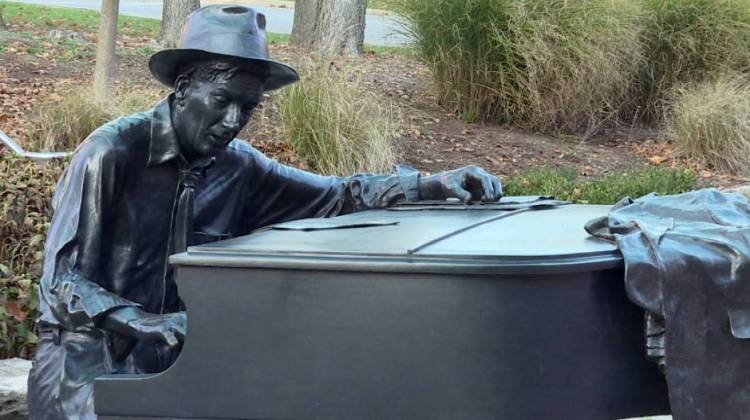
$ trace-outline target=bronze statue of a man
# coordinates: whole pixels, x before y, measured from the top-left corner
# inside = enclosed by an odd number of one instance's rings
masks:
[[[399,166],[396,176],[358,175],[346,178],[322,176],[287,167],[270,159],[235,137],[246,124],[265,93],[299,80],[294,68],[268,59],[264,16],[245,6],[215,5],[196,10],[186,24],[180,48],[161,51],[152,56],[148,65],[155,77],[175,91],[149,111],[117,119],[95,130],[78,149],[57,187],[54,199],[55,212],[45,249],[44,273],[41,282],[38,350],[29,381],[29,410],[31,419],[93,419],[93,378],[107,373],[145,373],[162,371],[174,360],[186,331],[186,318],[167,259],[170,254],[184,251],[187,246],[245,234],[265,225],[307,217],[327,217],[370,208],[380,208],[404,201],[427,199],[498,200],[502,194],[499,179],[474,166],[422,178],[409,167]]]

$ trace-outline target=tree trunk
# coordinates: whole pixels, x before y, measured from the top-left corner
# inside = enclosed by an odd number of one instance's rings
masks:
[[[0,30],[4,30],[8,28],[7,27],[3,18],[3,12],[4,6],[2,5],[0,5]]]
[[[192,12],[200,7],[200,0],[164,0],[163,7],[162,19],[160,37],[160,41],[166,48],[173,48],[177,46],[185,23],[187,19]]]
[[[94,91],[96,102],[105,103],[112,98],[116,73],[116,55],[115,50],[116,46],[117,24],[119,5],[119,0],[103,0],[101,7],[101,21],[99,31],[97,46],[96,62],[94,73]]]
[[[295,0],[295,11],[291,42],[309,50],[316,51],[322,55],[339,54],[357,55],[362,53],[363,48],[367,0]]]

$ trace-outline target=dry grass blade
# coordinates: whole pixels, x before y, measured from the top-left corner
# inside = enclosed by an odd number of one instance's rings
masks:
[[[36,109],[32,119],[33,123],[24,142],[24,147],[31,151],[71,151],[94,130],[105,123],[119,116],[147,109],[157,100],[161,92],[157,91],[143,91],[137,92],[124,89],[118,94],[111,104],[105,105],[95,102],[91,89],[70,89],[54,95],[46,102],[42,104]]]
[[[627,0],[544,0],[529,2],[514,0],[405,0],[399,8],[421,56],[431,69],[434,76],[441,104],[467,121],[491,121],[545,132],[592,133],[617,115],[621,104],[625,102],[642,60],[640,10],[634,2]]]
[[[720,170],[724,170],[742,175],[750,175],[750,100],[750,83],[745,79],[738,76],[726,76],[713,81],[682,88],[677,91],[668,119],[669,128],[674,138],[688,157],[711,165]]]
[[[286,134],[295,153],[312,169],[321,173],[339,175],[350,175],[354,173],[389,171],[394,163],[394,154],[391,142],[396,126],[394,108],[375,93],[365,90],[356,78],[344,70],[333,69],[327,64],[316,64],[303,69],[301,82],[279,94],[279,103]]]
[[[661,122],[673,89],[682,85],[706,81],[726,72],[742,72],[750,68],[750,0],[643,0],[646,22],[642,42],[645,48],[647,58],[640,72],[638,86],[633,101],[640,110],[642,118],[649,122]]]

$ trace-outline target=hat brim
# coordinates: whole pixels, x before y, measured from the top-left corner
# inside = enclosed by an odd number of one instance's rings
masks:
[[[194,49],[167,49],[155,53],[149,60],[149,68],[154,77],[162,83],[172,88],[180,68],[197,61],[224,59],[229,61],[252,64],[254,68],[261,65],[266,71],[260,76],[265,76],[265,91],[275,90],[299,81],[299,75],[291,66],[267,59],[246,58],[215,53]]]

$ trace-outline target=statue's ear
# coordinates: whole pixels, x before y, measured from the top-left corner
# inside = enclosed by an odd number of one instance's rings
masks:
[[[178,101],[182,101],[187,97],[189,88],[191,83],[191,79],[187,76],[183,74],[177,76],[174,85],[175,97]]]

